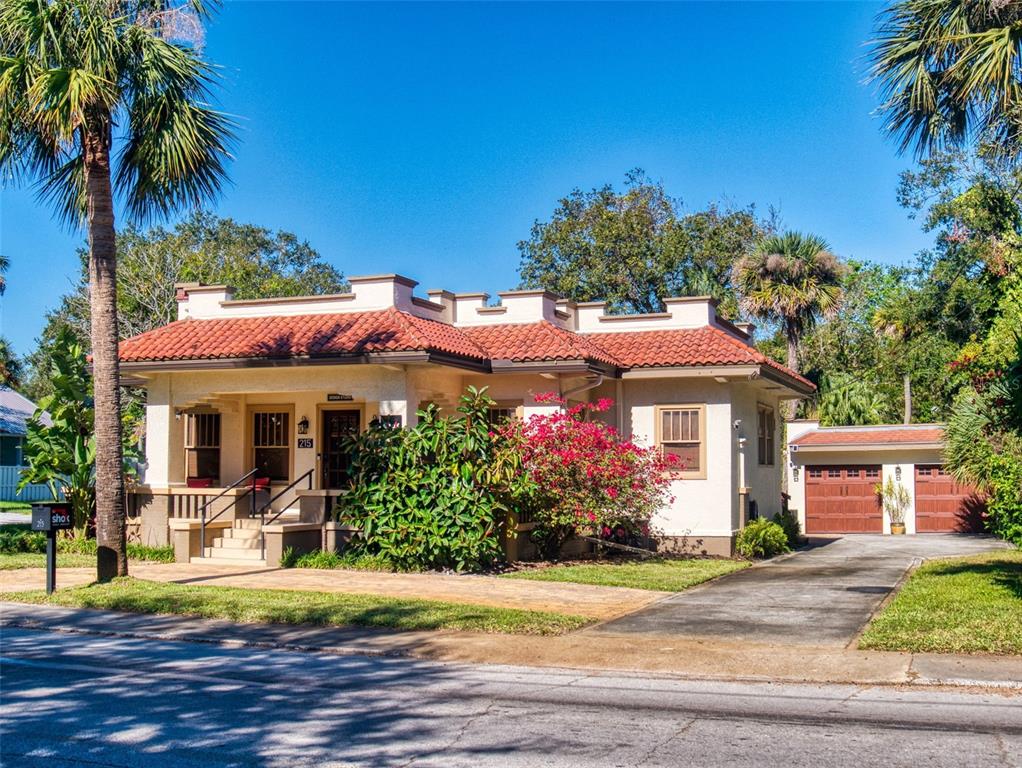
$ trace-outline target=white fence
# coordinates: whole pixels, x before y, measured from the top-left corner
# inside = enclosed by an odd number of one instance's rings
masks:
[[[52,500],[52,496],[48,486],[41,484],[28,485],[19,493],[17,489],[22,469],[14,466],[0,466],[0,501],[10,501],[27,502]]]

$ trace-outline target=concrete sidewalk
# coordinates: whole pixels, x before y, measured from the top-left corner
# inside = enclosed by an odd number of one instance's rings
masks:
[[[568,614],[604,621],[639,609],[671,594],[648,590],[502,578],[483,575],[451,575],[435,573],[399,573],[368,571],[262,568],[175,563],[169,564],[132,562],[129,569],[131,576],[141,579],[198,586],[225,586],[249,588],[369,594],[407,599],[423,599]],[[42,589],[45,585],[44,570],[35,568],[0,571],[0,593]],[[95,568],[58,568],[57,583],[59,588],[89,584],[95,580]]]
[[[0,627],[42,628],[73,633],[250,646],[275,649],[310,650],[343,654],[398,655],[437,661],[655,673],[697,679],[904,685],[938,685],[995,688],[1022,694],[1022,658],[876,652],[805,646],[789,647],[738,642],[695,640],[666,635],[636,634],[621,635],[580,633],[551,637],[452,632],[394,632],[360,629],[235,623],[176,616],[153,616],[0,602]]]

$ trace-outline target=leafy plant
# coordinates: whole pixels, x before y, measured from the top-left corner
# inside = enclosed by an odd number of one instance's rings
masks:
[[[534,537],[546,558],[556,557],[566,540],[580,532],[611,539],[648,534],[651,517],[669,501],[670,471],[682,468],[675,457],[664,455],[657,449],[643,447],[623,438],[614,428],[589,416],[608,410],[614,404],[608,399],[570,406],[556,394],[536,395],[536,401],[558,404],[560,408],[552,414],[535,415],[524,421],[509,421],[500,428],[501,435],[522,457],[522,463],[529,482],[530,493],[520,497],[537,526]]]
[[[409,429],[396,429],[376,423],[347,443],[351,454],[351,486],[335,508],[337,520],[360,529],[351,546],[354,552],[381,557],[400,569],[451,568],[460,571],[476,571],[490,566],[503,557],[501,543],[507,514],[522,482],[521,458],[489,428],[489,408],[495,404],[483,391],[470,387],[461,398],[458,418],[443,418],[434,404],[418,413],[418,425]]]
[[[973,375],[971,384],[961,391],[955,401],[945,434],[946,441],[945,456],[948,468],[960,482],[971,484],[986,495],[987,527],[996,535],[1022,547],[1022,339],[1016,336],[1016,358],[1002,371],[991,371]]]
[[[907,511],[911,503],[911,497],[906,487],[889,476],[884,483],[878,483],[875,487],[876,492],[881,498],[884,509],[892,525],[904,525]]]
[[[93,518],[95,506],[95,441],[93,437],[93,405],[91,381],[84,351],[68,330],[63,329],[56,340],[51,361],[51,375],[53,394],[42,399],[28,423],[24,454],[27,467],[20,479],[19,490],[30,484],[46,484],[55,500],[62,494],[71,507],[75,528],[84,533]],[[44,416],[44,411],[49,413],[49,424]]]
[[[782,526],[763,517],[752,521],[741,530],[736,539],[736,551],[742,556],[752,558],[769,558],[790,551],[787,534]]]
[[[357,570],[376,571],[395,571],[394,565],[382,556],[351,552],[338,553],[320,550],[316,550],[303,554],[298,554],[294,549],[289,547],[282,554],[280,565],[284,568],[333,569],[340,569],[345,568]]]
[[[787,510],[778,513],[773,516],[772,520],[776,523],[784,530],[789,548],[794,549],[799,545],[801,537],[801,529],[796,511]]]

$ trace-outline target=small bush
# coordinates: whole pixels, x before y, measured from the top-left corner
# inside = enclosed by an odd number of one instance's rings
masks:
[[[789,548],[794,549],[799,545],[801,536],[801,530],[796,511],[788,510],[774,515],[773,520],[776,523],[784,530]]]
[[[5,526],[0,531],[0,554],[16,554],[20,553],[43,554],[46,550],[46,534],[39,532],[33,532],[26,526]],[[170,563],[174,561],[173,546],[155,547],[132,543],[127,543],[128,559]],[[94,555],[97,549],[96,540],[79,536],[60,536],[57,541],[58,552],[68,554]]]
[[[757,519],[748,524],[738,535],[736,542],[736,549],[743,557],[768,558],[790,551],[786,534],[784,528],[777,523],[764,519]]]
[[[44,553],[46,549],[46,535],[39,532],[32,532],[28,526],[19,526],[5,526],[0,531],[0,554],[35,553]]]
[[[284,568],[333,569],[345,569],[376,571],[392,571],[397,570],[392,562],[378,555],[355,552],[348,552],[341,554],[319,550],[299,555],[294,549],[289,547],[282,554],[280,565]]]

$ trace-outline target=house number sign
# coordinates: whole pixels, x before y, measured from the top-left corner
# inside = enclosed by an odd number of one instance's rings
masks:
[[[353,400],[353,395],[349,394],[333,393],[327,393],[327,400],[330,402],[347,402]]]
[[[312,449],[314,446],[314,442],[313,438],[298,438],[297,443],[297,447],[300,449]]]

